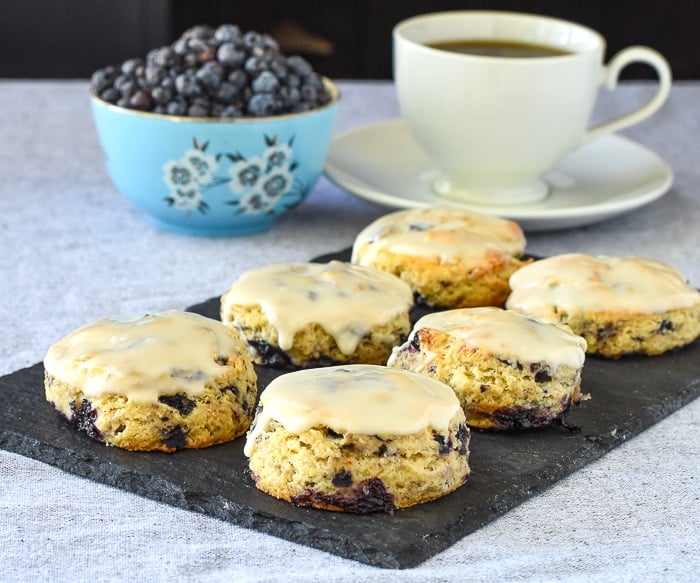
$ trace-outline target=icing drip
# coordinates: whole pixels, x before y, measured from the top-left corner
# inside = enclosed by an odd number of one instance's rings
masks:
[[[277,331],[279,347],[286,351],[292,347],[295,335],[299,330],[312,323],[317,323],[333,336],[338,347],[344,354],[352,354],[361,340],[373,326],[386,323],[410,308],[413,302],[412,292],[405,283],[393,275],[376,270],[336,261],[325,264],[308,263],[274,264],[250,270],[244,273],[222,297],[222,316],[227,319],[232,304],[252,305],[259,304],[266,317]]]

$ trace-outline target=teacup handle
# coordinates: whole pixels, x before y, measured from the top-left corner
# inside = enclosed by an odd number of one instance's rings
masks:
[[[621,70],[628,65],[636,62],[649,64],[656,72],[658,77],[658,88],[653,98],[637,109],[627,114],[594,127],[587,132],[584,137],[584,142],[594,139],[604,134],[614,132],[637,123],[650,116],[658,110],[666,100],[669,94],[671,87],[672,76],[669,64],[660,53],[650,48],[641,46],[631,46],[617,53],[604,68],[602,85],[612,92],[617,86],[618,80]]]

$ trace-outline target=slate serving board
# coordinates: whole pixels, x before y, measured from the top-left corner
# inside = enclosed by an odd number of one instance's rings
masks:
[[[700,341],[667,355],[650,358],[635,357],[614,361],[588,357],[584,369],[582,390],[593,397],[569,413],[565,423],[542,430],[507,433],[472,432],[470,464],[472,472],[467,485],[439,500],[389,514],[354,515],[297,507],[258,492],[244,470],[243,438],[209,449],[180,451],[173,454],[129,452],[97,443],[59,417],[43,396],[43,368],[40,363],[0,378],[0,447],[53,465],[69,472],[168,504],[198,512],[360,562],[384,568],[408,568],[418,564],[624,442],[700,395]],[[213,298],[189,309],[218,319],[219,299]],[[257,366],[260,389],[280,372]],[[349,258],[347,251],[320,257],[317,261]]]

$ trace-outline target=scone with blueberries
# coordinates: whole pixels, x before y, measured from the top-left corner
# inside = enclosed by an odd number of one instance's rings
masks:
[[[499,430],[536,428],[546,426],[561,417],[582,399],[580,389],[586,344],[585,340],[562,325],[538,321],[515,312],[492,307],[449,310],[426,315],[417,321],[407,341],[393,351],[387,366],[416,372],[444,382],[454,390],[465,412],[467,424],[473,428]]]
[[[453,391],[442,383],[421,375],[376,365],[347,365],[296,371],[277,377],[262,392],[259,406],[252,426],[247,436],[244,452],[249,459],[250,474],[257,488],[270,495],[296,505],[352,513],[389,512],[439,498],[459,488],[469,477],[468,465],[470,432],[464,422],[464,414]]]
[[[373,267],[395,275],[407,283],[413,291],[417,302],[431,307],[448,308],[483,306],[502,306],[509,293],[508,278],[516,270],[529,262],[522,258],[526,243],[523,231],[517,223],[502,218],[451,208],[436,207],[396,211],[381,217],[364,228],[356,237],[352,251],[352,263]]]
[[[654,356],[688,345],[700,337],[700,292],[689,285],[684,275],[668,264],[652,259],[634,256],[595,256],[578,253],[570,253],[539,260],[515,272],[510,279],[512,293],[507,301],[507,307],[527,315],[563,323],[587,340],[589,353],[614,358],[635,354]]]
[[[338,261],[326,263],[278,263],[251,269],[243,273],[221,297],[221,321],[241,333],[248,343],[256,363],[281,368],[298,368],[348,363],[384,364],[393,346],[403,341],[410,330],[409,311],[414,302],[409,286],[393,275],[378,270]]]
[[[257,378],[246,344],[237,334],[218,321],[197,314],[173,310],[140,316],[104,318],[74,331],[50,347],[44,359],[46,398],[62,416],[95,440],[128,450],[172,452],[183,448],[201,448],[229,441],[245,433],[252,420],[257,393]]]

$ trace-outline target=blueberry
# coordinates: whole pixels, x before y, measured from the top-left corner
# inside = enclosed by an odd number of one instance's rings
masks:
[[[189,107],[187,111],[187,115],[191,117],[208,117],[209,113],[209,109],[201,105],[194,104]]]
[[[269,65],[270,69],[276,76],[280,80],[284,80],[288,76],[289,72],[286,62],[281,56],[273,56],[269,61]]]
[[[189,51],[189,49],[183,56],[183,65],[188,69],[192,69],[196,68],[199,62],[197,53]]]
[[[220,46],[217,51],[217,60],[221,63],[229,67],[238,67],[242,65],[247,58],[246,53],[238,48],[235,44],[228,42],[230,43],[225,43]]]
[[[347,471],[340,471],[333,476],[332,480],[332,484],[337,487],[349,487],[352,483],[352,476],[351,472]]]
[[[113,81],[113,86],[122,93],[122,87],[126,82],[133,83],[133,78],[129,75],[123,73],[116,76]]]
[[[297,87],[293,87],[291,88],[284,86],[280,90],[280,94],[284,100],[285,104],[289,107],[292,107],[300,102],[301,98],[301,95]]]
[[[160,84],[167,74],[165,67],[154,65],[146,65],[144,72],[144,77],[148,85],[152,86],[156,86]]]
[[[175,85],[177,92],[186,97],[192,97],[200,95],[203,93],[201,86],[197,82],[197,81],[192,75],[182,74],[175,78]]]
[[[264,33],[261,37],[261,46],[266,49],[271,53],[279,53],[280,48],[278,42],[271,36]]]
[[[248,103],[248,113],[257,117],[274,115],[276,103],[272,95],[267,93],[260,93],[252,96]]]
[[[115,86],[119,91],[122,97],[128,99],[138,90],[138,86],[136,82],[132,79],[123,79],[117,84],[115,80]]]
[[[172,98],[172,91],[169,89],[163,86],[154,88],[151,93],[151,97],[154,103],[158,105],[162,105],[168,103]]]
[[[271,71],[262,71],[259,75],[252,83],[252,88],[255,93],[273,93],[279,88],[279,82],[276,76]]]
[[[215,88],[220,85],[224,76],[224,69],[222,65],[214,61],[210,61],[205,63],[195,74],[195,78],[204,86],[210,88]]]
[[[161,81],[160,85],[163,89],[167,89],[174,92],[175,90],[175,80],[176,74],[169,70],[167,76]]]
[[[460,424],[455,434],[460,444],[459,453],[465,456],[468,450],[468,445],[470,437],[470,432],[465,424]]]
[[[241,31],[239,27],[235,25],[230,24],[226,24],[218,27],[214,33],[214,38],[219,41],[223,43],[229,43],[241,39]]]
[[[537,371],[534,377],[535,382],[540,383],[544,383],[549,382],[553,379],[552,378],[548,371],[544,369]]]
[[[204,40],[197,38],[193,38],[188,41],[189,52],[184,57],[185,61],[194,65],[203,63],[216,59],[216,49]]]
[[[214,34],[214,30],[211,26],[205,25],[196,25],[185,31],[181,36],[188,39],[207,39],[211,38]]]
[[[301,86],[301,81],[300,77],[296,74],[292,73],[288,73],[284,79],[285,85],[289,87],[293,87],[297,88]]]
[[[185,37],[181,37],[174,42],[171,46],[175,54],[179,56],[184,56],[188,51],[188,41]]]
[[[255,76],[269,69],[269,64],[268,60],[264,57],[260,56],[252,56],[247,59],[244,65],[244,68],[246,72],[254,76]]]
[[[310,84],[306,83],[300,87],[301,99],[305,102],[309,104],[316,104],[318,97],[318,93],[317,88]]]
[[[287,58],[287,64],[292,71],[303,77],[309,76],[312,72],[312,67],[303,57],[296,55]]]
[[[94,92],[100,94],[106,89],[111,87],[114,81],[116,74],[114,67],[105,67],[94,72],[91,78],[91,85]]]
[[[169,429],[161,431],[162,437],[161,441],[163,445],[169,449],[179,450],[185,448],[187,443],[186,434],[182,427],[179,424]]]
[[[434,434],[433,439],[437,442],[438,446],[438,455],[443,456],[449,455],[452,449],[452,442],[450,438],[439,434]]]
[[[76,425],[78,429],[86,432],[88,436],[99,441],[103,439],[101,432],[96,427],[95,422],[98,416],[98,411],[92,408],[91,402],[86,399],[82,399],[79,406],[74,399],[69,404],[71,412],[70,422]]]
[[[232,104],[238,96],[238,89],[232,82],[226,81],[220,84],[213,95],[216,99],[225,104]]]
[[[122,73],[128,75],[132,75],[139,66],[143,64],[143,60],[139,58],[134,58],[126,60],[122,63],[121,68]]]
[[[227,118],[232,118],[239,117],[243,115],[243,111],[238,107],[234,105],[229,105],[224,108],[219,115],[220,117]]]
[[[244,71],[240,69],[236,69],[228,75],[227,80],[238,89],[242,89],[244,87],[248,85],[248,77]]]
[[[99,97],[103,100],[110,103],[116,103],[120,97],[120,93],[112,87],[108,87],[99,94]]]
[[[248,339],[248,345],[252,352],[262,359],[263,365],[278,369],[290,369],[295,367],[289,357],[289,355],[277,346],[273,346],[264,340],[260,339]],[[258,407],[259,411],[263,411],[261,407]]]
[[[171,67],[177,63],[177,55],[175,50],[171,47],[161,47],[150,52],[147,56],[147,62],[158,67]]]
[[[674,323],[671,320],[663,319],[657,328],[653,333],[661,334],[672,331],[675,329]]]
[[[129,106],[134,109],[145,111],[151,110],[152,102],[150,95],[146,91],[140,90],[134,93],[129,99]]]
[[[255,47],[260,47],[264,46],[264,42],[263,37],[260,33],[253,31],[248,31],[242,36],[243,45],[247,48],[251,49]]]
[[[166,110],[167,114],[171,115],[182,116],[186,114],[188,108],[186,102],[182,101],[172,101],[166,105]]]
[[[186,416],[193,411],[196,406],[196,403],[190,399],[184,394],[176,394],[174,395],[160,396],[158,400],[159,402],[164,404],[177,410],[182,416]]]

